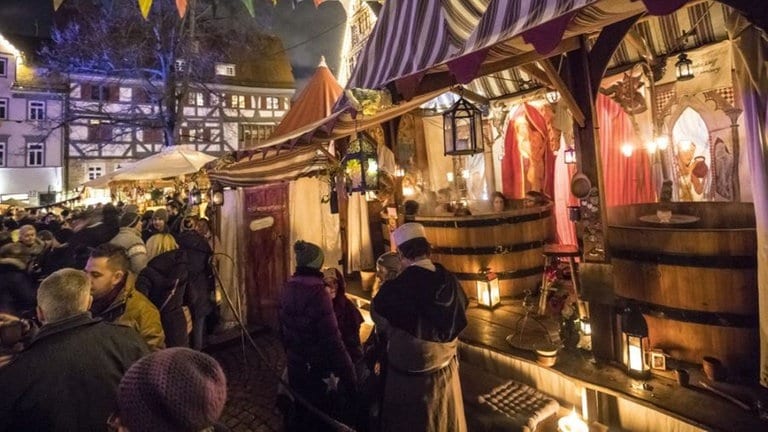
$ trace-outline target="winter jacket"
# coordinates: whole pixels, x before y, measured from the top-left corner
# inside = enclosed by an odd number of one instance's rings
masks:
[[[189,306],[194,319],[204,319],[212,309],[211,297],[215,287],[211,265],[211,259],[213,252],[210,245],[204,237],[196,231],[188,230],[177,235],[176,239],[180,249],[185,251],[189,265],[189,283],[187,288],[185,304]]]
[[[360,328],[364,320],[360,311],[346,295],[345,288],[345,282],[340,272],[336,270],[337,279],[338,283],[336,296],[332,301],[334,312],[344,344],[353,364],[357,364],[363,357],[363,352],[360,337]]]
[[[119,227],[115,224],[102,222],[98,222],[73,233],[69,243],[75,255],[75,265],[77,269],[84,269],[90,254],[90,250],[104,243],[107,243],[119,233]]]
[[[12,258],[2,258],[0,261],[0,312],[6,313],[17,316],[24,314],[30,314],[34,315],[37,303],[36,298],[36,285],[25,269],[25,265],[22,261]]]
[[[137,330],[152,351],[165,348],[165,337],[158,310],[143,294],[135,289],[136,276],[129,272],[124,282],[124,286],[117,298],[102,312],[97,316],[107,321],[125,325]]]
[[[145,295],[159,311],[167,347],[188,346],[188,336],[186,319],[182,309],[184,302],[185,292],[187,288],[189,271],[187,263],[186,253],[182,250],[178,249],[163,253],[153,258],[139,275],[136,281],[136,289]]]
[[[131,265],[131,269],[135,274],[139,274],[147,264],[147,252],[145,244],[141,237],[141,233],[137,228],[131,227],[122,227],[116,236],[111,239],[109,242],[125,249],[130,260]]]
[[[88,312],[61,321],[44,325],[28,347],[0,372],[0,432],[22,431],[33,432],[105,431],[107,418],[116,410],[116,390],[122,376],[131,365],[149,352],[145,343],[133,329],[92,318]]]

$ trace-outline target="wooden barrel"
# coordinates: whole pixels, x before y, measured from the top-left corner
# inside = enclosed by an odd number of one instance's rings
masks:
[[[440,263],[455,274],[469,297],[476,298],[476,281],[482,277],[481,269],[489,268],[498,275],[501,297],[522,298],[527,290],[536,290],[540,284],[543,268],[542,246],[550,240],[554,231],[553,224],[552,205],[523,208],[520,201],[518,208],[500,213],[459,217],[448,216],[438,217],[415,216],[414,221],[422,224],[425,228],[427,237],[432,246],[432,259]]]
[[[609,208],[608,238],[613,267],[615,293],[620,297],[634,300],[645,315],[649,329],[649,341],[652,347],[663,349],[674,358],[699,364],[704,356],[715,356],[735,372],[749,372],[755,370],[759,343],[758,328],[758,302],[755,216],[752,203],[671,203],[672,215],[680,215],[670,223],[653,222],[658,205],[654,203]]]

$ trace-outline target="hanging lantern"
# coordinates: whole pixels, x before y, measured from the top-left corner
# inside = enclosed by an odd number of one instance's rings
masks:
[[[444,129],[444,154],[452,156],[469,155],[483,152],[482,121],[482,114],[480,110],[465,99],[462,96],[450,109],[443,113]]]
[[[678,57],[678,60],[675,65],[676,69],[676,77],[678,81],[685,81],[694,78],[693,65],[692,61],[689,59],[685,53],[681,53]]]
[[[202,194],[199,188],[196,185],[189,191],[188,196],[188,203],[190,207],[198,205],[202,202]]]
[[[571,147],[566,148],[563,153],[564,159],[564,163],[567,164],[575,164],[577,161],[576,156],[576,152],[575,148]]]
[[[553,91],[549,91],[545,94],[545,98],[549,104],[556,104],[560,99],[560,95],[559,91],[555,90],[551,90]]]
[[[649,374],[649,367],[645,359],[646,353],[649,349],[648,328],[647,323],[641,312],[634,307],[628,307],[623,312],[621,316],[622,332],[622,347],[623,363],[627,370],[628,375],[635,378],[642,379],[648,378]]]
[[[212,182],[210,188],[209,193],[209,197],[210,203],[214,206],[220,206],[223,204],[224,200],[223,188],[220,183],[216,182]]]
[[[379,186],[379,175],[376,143],[371,140],[363,133],[356,136],[349,144],[346,154],[342,160],[342,165],[346,178],[347,190],[349,193],[357,191],[361,192],[378,190]]]
[[[489,309],[493,309],[500,304],[500,293],[498,276],[488,268],[481,269],[481,278],[476,281],[476,285],[478,304],[481,307]]]

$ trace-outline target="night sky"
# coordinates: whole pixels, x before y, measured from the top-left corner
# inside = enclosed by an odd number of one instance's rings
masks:
[[[276,7],[267,6],[273,28],[264,30],[279,36],[289,53],[298,90],[300,89],[316,68],[321,55],[325,55],[328,65],[335,75],[339,66],[339,54],[344,33],[344,10],[340,3],[335,1],[326,1],[316,8],[311,0],[300,2],[294,11],[291,0],[279,0]],[[52,0],[0,0],[0,33],[13,33],[29,35],[35,34],[37,24],[38,34],[45,36],[50,29],[52,12]],[[271,0],[254,0],[269,4]]]

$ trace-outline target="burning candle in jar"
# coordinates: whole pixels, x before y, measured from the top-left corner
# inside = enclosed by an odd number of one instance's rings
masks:
[[[557,423],[557,428],[558,432],[589,432],[589,427],[575,411],[575,407],[570,414],[566,416],[559,419]]]

